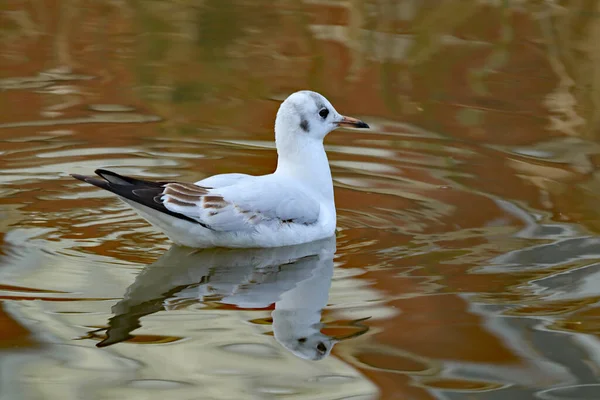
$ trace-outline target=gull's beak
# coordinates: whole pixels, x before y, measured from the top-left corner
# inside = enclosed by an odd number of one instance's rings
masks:
[[[369,128],[369,125],[362,121],[358,119],[352,117],[342,116],[341,120],[337,122],[338,126],[344,126],[356,128]]]

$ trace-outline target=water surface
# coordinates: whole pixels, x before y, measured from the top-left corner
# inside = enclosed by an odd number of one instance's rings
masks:
[[[600,399],[600,260],[598,71],[599,2],[424,0],[307,1],[236,0],[112,2],[41,1],[2,3],[0,22],[0,397],[8,399],[192,399],[550,399]],[[341,113],[362,118],[372,126],[371,131],[336,130],[326,140],[335,186],[339,233],[331,240],[283,250],[197,251],[175,247],[113,196],[70,178],[67,173],[90,174],[98,166],[150,179],[162,177],[193,181],[224,172],[270,173],[274,167],[273,121],[279,102],[293,91],[306,88],[324,93]]]

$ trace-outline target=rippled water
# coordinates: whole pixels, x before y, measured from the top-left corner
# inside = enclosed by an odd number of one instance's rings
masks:
[[[255,1],[235,0],[112,2],[42,1],[2,3],[0,15],[0,395],[2,399],[200,398],[205,399],[287,398],[302,399],[600,399],[600,237],[598,113],[598,2],[512,1]],[[371,131],[337,130],[326,141],[335,184],[338,219],[337,238],[291,248],[258,250],[195,250],[175,247],[110,194],[70,178],[69,173],[90,174],[98,166],[146,178],[165,177],[193,181],[221,172],[270,173],[275,165],[272,125],[280,99],[303,87],[321,91],[343,113],[369,122]]]

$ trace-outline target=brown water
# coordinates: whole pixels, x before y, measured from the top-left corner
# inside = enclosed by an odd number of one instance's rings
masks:
[[[600,146],[597,139],[600,126],[600,1],[581,1],[265,0],[144,1],[8,0],[0,8],[0,399],[508,399],[600,399]],[[315,256],[319,249],[300,248],[270,253],[169,250],[169,242],[111,195],[74,180],[67,173],[89,174],[98,166],[147,178],[165,177],[193,181],[221,172],[270,173],[275,165],[272,124],[280,100],[297,89],[315,89],[328,97],[340,112],[368,121],[371,131],[338,130],[327,138],[339,217],[335,259]],[[325,358],[317,362],[292,355],[274,335],[273,304],[285,297],[298,308],[321,312],[323,337],[342,339]]]

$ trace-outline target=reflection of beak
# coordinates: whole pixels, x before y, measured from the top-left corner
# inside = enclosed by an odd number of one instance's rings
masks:
[[[369,128],[369,125],[362,121],[358,119],[350,117],[344,116],[343,115],[341,121],[337,122],[338,126],[345,126],[357,128]]]
[[[332,337],[332,342],[337,343],[346,340],[358,337],[366,333],[370,329],[369,326],[364,325],[360,322],[362,322],[371,318],[372,317],[367,317],[352,321],[349,325],[360,329],[355,332],[353,332],[347,335],[338,336]]]

